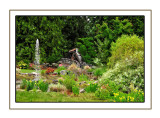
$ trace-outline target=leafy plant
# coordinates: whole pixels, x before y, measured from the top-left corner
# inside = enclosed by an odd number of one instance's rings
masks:
[[[98,88],[95,92],[95,96],[102,100],[104,100],[110,98],[110,91],[106,89]]]
[[[64,80],[60,79],[57,81],[61,84],[63,84]]]
[[[46,92],[48,90],[48,86],[49,86],[47,82],[43,82],[43,80],[39,80],[38,84],[39,88],[42,92]]]
[[[79,81],[87,81],[88,80],[88,76],[86,75],[82,74],[78,77]]]
[[[103,75],[103,73],[107,70],[103,68],[98,68],[94,70],[93,73],[96,77],[99,77]]]
[[[75,95],[79,95],[79,87],[75,85],[73,85],[72,90],[73,94]]]
[[[75,75],[73,74],[70,75],[65,75],[63,76],[64,80],[63,84],[65,85],[68,90],[72,91],[73,84],[74,86],[76,84],[75,79]]]
[[[35,82],[30,80],[28,81],[27,82],[27,88],[26,86],[27,91],[32,90],[34,88]]]
[[[112,56],[109,59],[109,63],[107,64],[111,67],[113,67],[116,63],[117,61],[126,60],[130,60],[132,58],[133,61],[135,59],[135,62],[143,63],[144,61],[144,54],[143,56],[144,48],[144,41],[142,39],[135,35],[131,36],[126,35],[122,35],[121,37],[117,39],[117,41],[112,43],[111,48],[111,52]],[[136,57],[137,57],[139,58],[135,58]]]
[[[98,86],[98,84],[94,83],[90,83],[85,89],[85,90],[87,93],[94,92],[97,90]]]

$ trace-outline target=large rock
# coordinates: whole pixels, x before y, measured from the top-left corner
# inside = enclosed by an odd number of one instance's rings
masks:
[[[85,81],[83,81],[78,84],[80,85],[82,85],[87,82]]]
[[[16,89],[20,89],[20,85],[16,85]]]
[[[78,92],[83,93],[86,91],[84,89],[79,89],[81,90]]]
[[[65,70],[61,70],[60,73],[62,75],[66,75],[67,73],[67,71]]]
[[[98,84],[98,81],[95,81],[94,84]]]
[[[53,80],[53,82],[52,80],[53,84],[58,84],[58,80]]]
[[[58,67],[58,64],[56,63],[52,63],[52,67]]]

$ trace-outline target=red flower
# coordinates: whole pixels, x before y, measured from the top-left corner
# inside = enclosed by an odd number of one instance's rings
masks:
[[[63,66],[61,65],[63,64],[59,64],[59,67]]]

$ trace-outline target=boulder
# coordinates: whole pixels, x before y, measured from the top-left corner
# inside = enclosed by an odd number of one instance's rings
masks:
[[[81,90],[78,92],[83,93],[86,91],[84,89],[79,89]]]
[[[82,85],[87,82],[85,81],[83,81],[78,84],[80,85]]]
[[[20,85],[16,85],[16,89],[20,89]]]
[[[93,82],[96,84],[98,84],[98,81]]]
[[[52,67],[58,67],[58,64],[56,63],[52,63]]]
[[[58,84],[58,80],[54,80],[52,81],[54,84]]]
[[[61,70],[60,73],[62,75],[66,75],[67,73],[67,71],[65,70]]]

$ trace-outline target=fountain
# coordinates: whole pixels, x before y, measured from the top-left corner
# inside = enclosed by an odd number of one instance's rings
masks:
[[[38,81],[40,79],[39,74],[40,76],[40,54],[39,45],[39,41],[37,38],[36,42],[35,53],[35,68],[36,72],[34,81]]]

